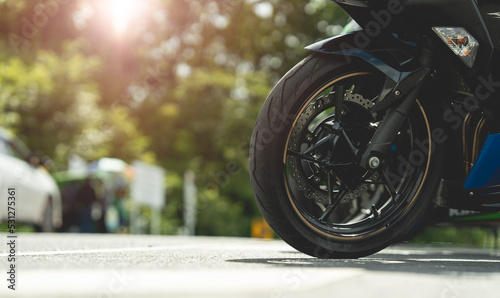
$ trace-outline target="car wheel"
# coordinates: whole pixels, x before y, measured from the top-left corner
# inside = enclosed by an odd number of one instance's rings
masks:
[[[53,210],[52,201],[51,197],[48,197],[47,201],[43,210],[43,212],[42,221],[39,223],[34,225],[35,231],[38,232],[52,232],[54,231],[53,220]]]

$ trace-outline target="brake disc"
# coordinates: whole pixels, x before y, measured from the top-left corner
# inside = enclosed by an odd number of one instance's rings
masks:
[[[335,93],[326,96],[322,96],[308,105],[298,118],[295,125],[292,130],[288,145],[288,149],[297,152],[303,152],[316,143],[316,142],[327,134],[325,130],[321,128],[323,123],[334,120],[334,113],[332,109],[335,107]],[[298,157],[288,155],[287,162],[289,166],[289,171],[295,187],[302,192],[307,199],[313,200],[317,203],[325,206],[329,204],[329,196],[327,190],[328,173],[321,169],[320,165],[309,161],[305,161]],[[360,109],[366,112],[366,116],[370,118],[369,121],[375,121],[376,115],[370,111],[375,103],[358,94],[354,94],[349,91],[345,91],[343,101],[345,107],[344,111],[348,111],[354,109]],[[366,184],[361,184],[356,188],[351,190],[344,195],[342,202],[345,202],[359,198],[363,192],[367,191],[369,186]],[[327,159],[333,154],[334,147],[319,150],[312,155],[316,160]],[[377,180],[376,173],[370,179]],[[339,179],[336,179],[336,185],[340,188],[338,183]]]

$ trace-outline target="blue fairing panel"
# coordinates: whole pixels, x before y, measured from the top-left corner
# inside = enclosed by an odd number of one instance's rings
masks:
[[[496,134],[492,135],[489,135],[478,158],[467,179],[464,188],[467,189],[471,189],[487,187],[500,184],[500,134]]]

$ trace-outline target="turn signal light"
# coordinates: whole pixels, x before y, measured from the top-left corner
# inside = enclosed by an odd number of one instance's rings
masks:
[[[479,43],[477,41],[472,35],[467,32],[467,30],[461,27],[433,27],[432,29],[448,46],[466,65],[467,67],[472,68],[476,59],[479,47]]]

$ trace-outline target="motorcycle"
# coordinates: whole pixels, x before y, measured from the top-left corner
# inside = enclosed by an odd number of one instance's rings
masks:
[[[487,212],[500,211],[500,42],[500,3],[488,0],[333,0],[361,26],[361,30],[323,40],[307,47],[311,54],[289,71],[275,86],[263,105],[253,131],[250,152],[250,173],[253,192],[260,211],[268,223],[283,240],[299,251],[320,258],[356,258],[373,254],[402,239],[433,205],[464,210]]]

